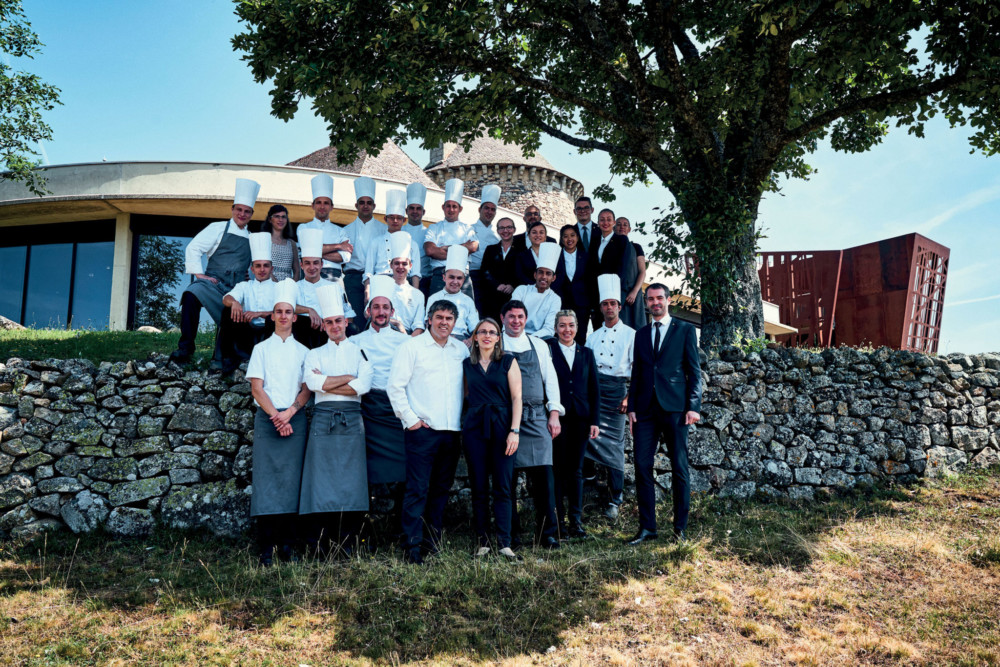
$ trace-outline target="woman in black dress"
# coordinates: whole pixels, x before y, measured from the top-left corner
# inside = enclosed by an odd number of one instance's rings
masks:
[[[466,396],[466,412],[463,419],[462,438],[472,491],[474,525],[478,543],[476,557],[483,557],[489,553],[489,489],[492,476],[494,513],[499,554],[511,560],[520,559],[511,549],[511,525],[515,455],[518,447],[522,408],[521,397],[521,375],[516,359],[503,353],[499,324],[490,317],[479,322],[472,332],[470,357],[463,362]]]

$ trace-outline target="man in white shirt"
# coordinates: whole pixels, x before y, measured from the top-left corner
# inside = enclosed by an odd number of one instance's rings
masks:
[[[402,190],[391,190],[386,193],[386,204],[385,225],[373,225],[369,239],[369,244],[366,250],[366,264],[364,278],[366,289],[366,295],[370,299],[368,287],[372,276],[377,275],[392,276],[391,262],[393,257],[390,242],[391,235],[401,231],[406,219],[405,209],[406,193]],[[411,273],[411,279],[414,287],[419,286],[420,274],[419,267],[414,267]],[[410,253],[416,256],[416,243],[411,237],[410,241],[413,247]]]
[[[383,224],[374,218],[375,203],[374,199],[376,186],[374,180],[365,176],[358,176],[354,182],[357,216],[344,231],[353,248],[352,257],[343,264],[344,276],[344,289],[353,311],[360,314],[350,326],[347,332],[354,334],[364,329],[368,325],[363,316],[365,301],[365,294],[363,280],[369,248],[369,237]]]
[[[522,376],[522,399],[523,411],[515,462],[515,470],[525,469],[535,508],[535,540],[542,546],[550,549],[559,548],[558,527],[555,506],[552,439],[561,433],[560,417],[564,412],[560,399],[559,381],[552,363],[550,348],[544,341],[525,333],[525,325],[529,317],[524,303],[511,299],[501,311],[504,330],[503,337],[503,351],[516,357]],[[513,506],[512,529],[513,543],[519,544],[521,528],[515,500]]]
[[[342,275],[342,264],[351,260],[353,247],[347,237],[343,228],[328,219],[332,210],[333,178],[326,174],[319,174],[311,179],[312,199],[312,208],[314,212],[314,219],[299,226],[296,231],[300,234],[304,230],[313,229],[322,231],[322,269],[320,274],[323,279],[333,281],[340,279]]]
[[[424,245],[427,228],[423,224],[427,188],[420,183],[415,182],[409,184],[406,189],[407,197],[406,213],[407,217],[407,223],[403,228],[413,239],[417,244],[419,256],[410,257],[414,266],[419,265],[421,277],[418,286],[425,297],[429,295],[430,278],[431,272],[430,259],[424,251]]]
[[[390,236],[392,263],[393,291],[391,297],[395,315],[395,321],[399,323],[407,334],[415,336],[423,332],[425,327],[424,320],[426,312],[424,293],[406,281],[413,264],[411,258],[415,256],[415,245],[411,236],[404,232],[397,232]]]
[[[593,351],[597,363],[600,397],[599,436],[588,441],[585,457],[607,468],[609,497],[604,516],[614,521],[618,518],[624,484],[624,457],[627,399],[632,368],[635,331],[619,320],[621,305],[621,285],[619,277],[614,274],[605,274],[598,277],[600,308],[605,323],[587,338],[585,346]]]
[[[467,264],[468,252],[464,246],[454,245],[449,248],[444,274],[444,289],[432,294],[428,301],[428,308],[432,308],[436,301],[445,300],[455,304],[458,310],[458,318],[451,335],[460,340],[466,340],[471,334],[478,322],[479,316],[472,298],[460,291],[466,279],[464,268]]]
[[[223,314],[217,331],[215,351],[211,367],[213,373],[231,374],[238,366],[241,360],[248,359],[254,345],[271,332],[273,324],[269,317],[273,303],[274,283],[272,275],[270,232],[250,234],[253,280],[240,282],[223,297]]]
[[[246,277],[246,273],[251,261],[248,225],[261,186],[252,180],[237,178],[236,191],[232,208],[232,216],[229,220],[211,223],[194,237],[188,245],[185,254],[185,272],[196,278],[184,291],[181,298],[181,332],[178,348],[170,356],[170,360],[181,365],[190,362],[195,348],[195,341],[200,321],[200,311],[204,307],[217,325],[222,318],[223,306],[222,301],[225,294]],[[203,257],[207,257],[207,264],[203,270],[201,262]]]
[[[428,314],[428,330],[419,336],[411,338],[399,347],[390,371],[387,392],[395,414],[405,427],[406,467],[406,489],[403,505],[403,528],[406,538],[406,558],[410,563],[423,564],[422,544],[431,553],[436,552],[441,533],[444,510],[454,478],[460,453],[459,438],[463,397],[463,361],[469,356],[468,347],[450,336],[459,312],[452,302],[440,301],[431,305]],[[425,537],[423,527],[425,521],[430,533]]]
[[[431,276],[429,290],[432,295],[444,287],[444,272],[449,248],[456,245],[465,247],[471,255],[478,250],[479,244],[472,226],[459,221],[458,217],[463,208],[461,204],[464,190],[464,182],[459,179],[449,179],[445,185],[445,201],[442,207],[446,219],[430,226],[427,230],[424,243],[425,254],[430,258]],[[469,298],[474,298],[473,287],[469,281],[465,281],[462,290]],[[468,264],[461,269],[467,274]]]
[[[551,289],[559,259],[561,250],[557,244],[545,242],[539,246],[539,259],[534,273],[535,285],[522,285],[513,290],[512,299],[520,301],[526,306],[529,315],[525,328],[525,333],[544,339],[552,338],[555,334],[555,323],[556,315],[561,308],[562,302],[561,297]]]
[[[373,367],[372,389],[362,398],[362,415],[364,420],[367,451],[367,466],[370,495],[379,495],[378,485],[387,486],[393,505],[391,512],[392,534],[401,534],[401,510],[406,477],[405,461],[404,432],[399,419],[395,415],[386,390],[391,366],[397,350],[410,337],[392,326],[394,310],[391,298],[395,284],[388,276],[375,275],[369,285],[371,297],[367,306],[368,329],[352,338],[352,342],[359,346]]]
[[[271,318],[274,323],[274,334],[254,347],[246,374],[257,409],[254,422],[253,439],[253,490],[250,513],[256,520],[260,563],[265,566],[272,565],[275,546],[284,560],[291,558],[298,512],[301,477],[308,432],[307,418],[303,410],[311,395],[303,380],[303,368],[308,349],[292,337],[297,291],[294,279],[287,278],[275,286]]]
[[[369,508],[365,435],[361,411],[361,397],[370,390],[374,371],[359,347],[346,338],[347,321],[343,311],[344,299],[340,285],[334,283],[316,288],[316,293],[329,341],[321,347],[308,352],[305,362],[305,383],[315,393],[315,404],[303,469],[300,497],[300,515],[307,515],[312,527],[307,539],[309,546],[324,551],[329,540],[334,540],[336,547],[350,554],[363,515]]]
[[[324,240],[324,232],[313,228],[307,229],[299,229],[298,234],[301,251],[300,265],[303,272],[303,278],[297,282],[298,294],[298,302],[296,313],[303,316],[297,318],[293,328],[293,335],[306,347],[313,349],[326,343],[328,337],[323,327],[323,323],[316,294],[316,287],[341,282],[339,277],[329,280],[322,278],[323,262],[322,256],[326,247]],[[349,324],[355,314],[345,300],[345,314]]]
[[[469,255],[469,279],[472,283],[477,312],[485,312],[485,299],[488,289],[485,283],[482,268],[483,257],[487,248],[500,242],[500,237],[493,226],[501,193],[501,188],[494,184],[487,184],[482,189],[480,197],[479,218],[473,226],[473,230],[479,244],[478,249]]]

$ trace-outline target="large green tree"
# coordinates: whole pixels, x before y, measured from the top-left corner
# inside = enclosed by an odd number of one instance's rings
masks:
[[[363,2],[355,0],[238,0],[237,12],[247,28],[233,39],[260,83],[271,81],[273,114],[289,120],[305,97],[329,123],[330,141],[345,158],[389,139],[422,141],[425,147],[489,132],[535,149],[544,133],[586,151],[607,151],[614,172],[630,183],[658,177],[676,198],[676,209],[656,224],[664,242],[677,239],[682,224],[696,257],[703,311],[702,345],[708,347],[731,341],[738,334],[762,336],[763,318],[754,256],[760,198],[787,177],[805,177],[811,170],[804,158],[824,139],[839,151],[862,152],[878,144],[893,123],[919,136],[929,118],[940,112],[953,124],[971,124],[973,147],[992,154],[1000,145],[1000,4],[993,0],[484,0]],[[670,243],[659,243],[662,259]]]
[[[35,159],[38,142],[51,139],[51,129],[42,119],[42,112],[51,110],[58,101],[59,89],[45,83],[36,75],[14,68],[12,59],[30,59],[40,52],[41,43],[25,17],[20,0],[0,0],[0,179],[20,181],[36,195],[44,194],[44,178],[34,169],[39,165]]]

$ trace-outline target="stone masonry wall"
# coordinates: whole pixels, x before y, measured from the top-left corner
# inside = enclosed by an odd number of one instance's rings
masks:
[[[149,361],[95,365],[85,360],[8,361],[0,366],[0,537],[30,536],[64,526],[78,533],[102,527],[113,535],[146,535],[160,525],[176,528],[204,528],[221,535],[239,535],[249,524],[253,414],[249,385],[239,371],[228,381],[193,371],[184,373],[155,354]],[[703,360],[704,420],[690,435],[693,490],[744,499],[755,494],[809,501],[821,490],[837,490],[882,481],[912,482],[922,476],[1000,465],[1000,354],[930,356],[881,349],[868,353],[846,348],[815,353],[781,348],[745,355],[736,348],[726,348],[713,360]],[[655,462],[662,493],[670,488],[669,461],[662,450]],[[460,473],[452,503],[464,511],[469,493]],[[635,477],[627,463],[626,479]]]

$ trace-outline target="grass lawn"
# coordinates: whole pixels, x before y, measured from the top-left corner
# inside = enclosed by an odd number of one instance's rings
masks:
[[[800,665],[943,664],[1000,666],[1000,477],[972,476],[910,488],[870,491],[803,506],[702,499],[695,502],[689,544],[654,543],[634,550],[620,543],[637,525],[634,513],[615,528],[592,521],[594,538],[550,554],[525,552],[525,563],[473,562],[469,534],[452,535],[445,551],[422,569],[406,565],[393,553],[259,569],[248,545],[169,533],[143,543],[61,533],[29,545],[0,544],[0,662],[29,665],[134,664],[427,664]]]
[[[0,363],[11,357],[30,359],[56,358],[61,359],[86,358],[97,364],[103,361],[145,360],[152,351],[167,354],[176,349],[180,333],[144,333],[133,331],[98,331],[51,329],[23,329],[10,331],[0,331]],[[196,359],[211,357],[214,347],[214,332],[201,332],[196,339]]]

